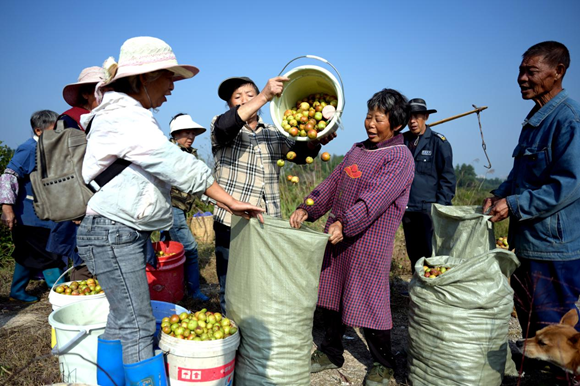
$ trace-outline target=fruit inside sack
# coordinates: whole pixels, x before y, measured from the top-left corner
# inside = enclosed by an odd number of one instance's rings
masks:
[[[509,250],[509,246],[508,242],[507,237],[503,236],[505,237],[499,237],[496,241],[496,247],[504,249]]]
[[[311,95],[297,101],[294,108],[286,110],[282,118],[281,125],[285,131],[294,137],[307,137],[312,140],[317,138],[320,132],[324,130],[332,117],[328,113],[326,119],[323,115],[322,111],[327,106],[337,107],[338,103],[338,99],[335,95],[321,94],[309,94]]]
[[[451,267],[441,266],[437,266],[431,267],[427,265],[424,265],[423,270],[424,268],[424,276],[430,278],[435,278],[443,274],[451,269]]]
[[[238,330],[230,320],[219,313],[213,313],[206,310],[208,309],[203,309],[194,313],[190,313],[184,312],[178,315],[176,314],[162,319],[161,328],[162,332],[178,339],[200,341],[206,341],[224,339],[237,333]]]
[[[55,292],[63,295],[80,296],[84,296],[100,294],[104,292],[99,284],[97,279],[91,278],[81,281],[72,281],[71,283],[58,285],[58,286],[54,288]]]

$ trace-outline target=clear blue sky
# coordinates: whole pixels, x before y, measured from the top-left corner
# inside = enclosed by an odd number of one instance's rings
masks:
[[[118,59],[120,46],[127,38],[146,35],[161,38],[173,47],[179,62],[197,66],[201,71],[194,79],[178,82],[172,95],[156,116],[166,134],[171,116],[179,112],[189,113],[200,123],[208,127],[212,117],[224,111],[224,102],[217,97],[217,87],[223,79],[233,76],[249,76],[261,87],[293,58],[308,54],[324,57],[338,69],[344,82],[346,102],[343,118],[345,130],[338,130],[339,137],[326,147],[329,152],[343,155],[354,142],[366,139],[363,123],[366,112],[366,101],[377,91],[385,87],[396,88],[409,98],[420,97],[439,112],[430,117],[431,122],[471,110],[473,104],[490,107],[482,115],[482,124],[494,172],[487,176],[505,178],[512,165],[511,153],[517,141],[521,123],[534,103],[521,99],[516,80],[521,54],[530,46],[541,41],[556,40],[566,44],[573,60],[563,84],[574,99],[580,100],[580,1],[495,0],[480,2],[456,1],[309,1],[289,2],[265,1],[102,1],[90,3],[82,1],[4,1],[0,18],[0,73],[3,92],[0,96],[1,117],[0,141],[14,148],[30,137],[29,116],[38,109],[51,109],[60,113],[68,108],[62,97],[63,86],[75,82],[82,68],[101,64],[109,55]],[[454,150],[454,163],[472,164],[479,175],[486,172],[476,116],[472,115],[437,127],[449,140]],[[210,152],[209,131],[194,143],[206,158]],[[290,66],[306,64],[320,64],[311,60],[299,60]],[[263,118],[270,123],[269,106],[265,106]]]

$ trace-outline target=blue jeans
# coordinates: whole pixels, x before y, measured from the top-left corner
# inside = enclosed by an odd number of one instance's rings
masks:
[[[575,308],[575,303],[580,297],[580,260],[564,261],[545,261],[520,258],[521,265],[516,269],[511,278],[510,283],[514,291],[514,301],[523,337],[533,337],[537,331],[545,327],[549,324],[557,324],[565,313]]]
[[[186,213],[179,208],[173,207],[173,225],[169,230],[169,235],[172,240],[181,243],[184,248],[184,252],[186,259],[184,266],[184,272],[187,291],[189,296],[194,296],[200,287],[199,280],[198,249],[198,245],[186,221]]]
[[[156,320],[153,315],[146,272],[146,246],[149,241],[150,233],[136,230],[125,225],[101,216],[85,216],[77,232],[77,243],[79,254],[92,274],[96,276],[107,297],[110,309],[103,339],[110,340],[120,339],[123,347],[123,363],[128,364],[140,362],[154,356],[153,343],[156,327]]]
[[[179,208],[173,207],[173,226],[169,229],[169,233],[172,240],[179,242],[183,245],[186,259],[194,263],[197,263],[198,257],[198,245],[187,224],[186,219],[186,213]]]

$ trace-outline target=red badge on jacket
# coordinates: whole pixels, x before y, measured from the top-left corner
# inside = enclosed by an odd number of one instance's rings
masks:
[[[352,178],[358,178],[362,176],[362,172],[358,170],[358,168],[357,164],[352,164],[354,165],[348,166],[344,169],[347,175]]]

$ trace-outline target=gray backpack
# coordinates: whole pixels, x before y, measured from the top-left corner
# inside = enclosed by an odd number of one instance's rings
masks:
[[[88,201],[96,191],[92,186],[85,184],[82,175],[82,168],[87,142],[86,136],[91,128],[92,120],[85,131],[74,128],[65,128],[64,120],[59,117],[55,130],[45,130],[39,137],[36,153],[36,168],[30,175],[34,196],[33,206],[37,216],[42,220],[51,220],[57,222],[81,219],[85,215]],[[93,180],[101,187],[111,180],[129,165],[129,161],[119,159]]]

